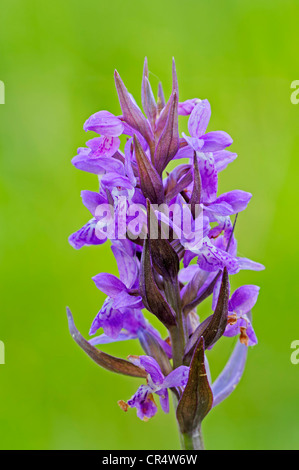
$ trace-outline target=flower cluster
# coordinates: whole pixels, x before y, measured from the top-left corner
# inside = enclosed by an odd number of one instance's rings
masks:
[[[251,322],[251,310],[257,300],[259,289],[256,285],[243,285],[230,295],[229,276],[244,270],[263,270],[263,265],[237,255],[237,244],[234,231],[237,214],[246,208],[251,198],[251,193],[236,189],[218,196],[218,176],[238,155],[226,149],[232,145],[232,138],[224,131],[207,131],[211,115],[209,100],[196,98],[180,102],[175,63],[172,70],[173,81],[171,94],[167,102],[160,83],[156,100],[150,84],[147,60],[145,60],[142,82],[142,100],[143,112],[125,86],[119,75],[115,71],[115,82],[121,109],[120,116],[107,111],[96,112],[84,123],[84,130],[96,133],[71,161],[78,169],[98,175],[100,188],[97,192],[82,191],[82,202],[91,214],[91,219],[68,239],[76,250],[86,245],[100,245],[111,239],[111,248],[117,262],[119,277],[102,272],[93,278],[95,286],[108,296],[92,322],[90,333],[93,338],[87,341],[79,334],[68,309],[70,331],[74,338],[87,354],[100,365],[112,371],[146,379],[129,402],[119,401],[121,409],[136,408],[138,417],[146,420],[154,416],[157,410],[154,394],[158,395],[163,411],[169,412],[168,389],[172,390],[177,402],[177,417],[182,435],[192,435],[208,412],[231,393],[241,378],[246,359],[247,347],[258,343]],[[225,368],[215,382],[211,382],[206,354],[222,336],[237,336],[239,340]],[[101,352],[96,346],[131,339],[138,339],[146,355],[140,357],[129,356],[127,361]],[[212,313],[201,322],[196,311],[197,306],[212,294]],[[164,339],[143,315],[144,308],[157,317],[166,329]],[[179,133],[179,116],[188,116],[188,133]],[[113,237],[109,236],[109,226],[112,216],[107,207],[112,208],[114,225]],[[155,223],[157,236],[153,237],[150,228]]]

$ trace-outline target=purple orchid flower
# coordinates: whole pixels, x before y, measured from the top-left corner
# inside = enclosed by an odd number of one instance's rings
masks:
[[[231,240],[228,252],[233,258],[236,262],[238,266],[237,272],[233,272],[230,274],[237,274],[240,270],[244,270],[261,271],[265,269],[264,265],[244,257],[237,257],[237,242],[233,234]],[[227,236],[224,232],[224,234],[215,239],[214,243],[218,250],[222,252],[226,250],[227,243]],[[213,297],[212,308],[215,309],[217,300],[219,295],[221,283],[221,277],[219,277],[216,282],[214,288],[213,293]],[[230,227],[227,232],[230,233]]]
[[[252,346],[258,343],[255,333],[248,315],[249,313],[256,303],[260,287],[253,285],[246,285],[237,289],[233,294],[230,299],[228,307],[228,324],[223,335],[229,337],[240,335],[240,342],[248,346]]]
[[[183,102],[179,103],[178,108],[178,114],[181,115],[185,116],[190,115],[193,110],[197,104],[201,102],[201,100],[197,98],[193,98],[195,99],[190,99]]]
[[[264,266],[247,258],[238,256],[235,226],[238,214],[245,211],[252,195],[239,189],[218,195],[218,180],[222,171],[236,158],[237,154],[228,150],[233,141],[227,133],[222,131],[206,132],[211,116],[209,100],[196,98],[179,101],[179,89],[175,63],[172,64],[172,87],[170,95],[166,100],[161,83],[156,97],[150,83],[148,63],[145,58],[142,80],[141,93],[142,110],[116,71],[114,76],[120,107],[114,114],[107,110],[95,112],[84,124],[84,130],[97,133],[77,153],[72,162],[77,169],[97,175],[99,183],[99,191],[81,191],[82,200],[92,217],[85,225],[69,237],[70,244],[77,249],[87,245],[101,245],[110,240],[120,276],[101,272],[92,278],[97,288],[107,296],[90,329],[91,338],[87,341],[76,328],[70,310],[67,311],[70,332],[75,341],[93,361],[109,371],[147,380],[128,402],[118,401],[124,411],[134,407],[140,419],[147,420],[156,414],[158,408],[153,396],[158,395],[163,412],[169,412],[169,390],[174,394],[176,414],[182,445],[186,449],[203,449],[201,434],[202,422],[211,409],[228,397],[239,383],[245,368],[248,346],[258,344],[252,324],[251,311],[257,300],[259,289],[256,285],[242,285],[230,296],[230,276],[244,270],[261,271]],[[216,353],[214,345],[223,337],[240,336],[231,356],[217,379],[212,384],[207,355]],[[145,354],[141,356],[130,355],[129,360],[112,356],[100,350],[101,345],[121,342],[130,349],[138,341]],[[211,295],[213,300],[210,315],[203,319],[197,314],[197,307]],[[188,116],[188,134],[180,134],[178,116]],[[152,326],[153,316],[161,327]]]
[[[188,144],[196,151],[205,153],[219,151],[223,150],[232,144],[232,139],[228,134],[222,131],[214,131],[206,133],[206,131],[211,115],[211,108],[208,100],[203,100],[195,106],[191,113],[188,123],[188,129],[191,137],[187,137],[184,133],[183,136]]]
[[[164,351],[168,358],[171,359],[172,355],[171,347],[168,342],[162,339],[160,334],[144,317],[141,310],[133,308],[124,313],[122,323],[123,327],[119,334],[115,337],[111,337],[104,333],[89,340],[89,343],[94,346],[104,344],[109,344],[111,343],[139,339],[143,337],[145,332],[149,333],[154,340],[159,344]]]
[[[147,374],[147,385],[141,385],[131,399],[126,403],[129,407],[137,409],[137,416],[142,420],[146,421],[157,413],[157,406],[154,400],[153,393],[158,394],[162,409],[165,413],[169,413],[169,403],[168,388],[184,387],[187,383],[189,374],[189,367],[185,366],[181,366],[177,368],[165,377],[162,372],[159,365],[156,360],[148,356],[129,356],[129,359],[132,363],[145,370]],[[124,401],[119,404],[123,407]]]
[[[102,327],[106,335],[110,336],[111,338],[116,339],[124,325],[124,320],[127,313],[130,313],[130,309],[138,309],[143,308],[141,296],[130,293],[136,289],[138,285],[139,263],[132,246],[128,247],[128,242],[124,245],[116,242],[112,247],[112,250],[119,267],[120,279],[113,275],[106,273],[100,273],[92,278],[97,288],[103,292],[108,296],[99,312],[96,316],[92,324],[90,331],[90,335],[95,334],[98,329]],[[125,251],[125,247],[129,252]]]
[[[233,235],[231,241],[228,251],[227,249],[228,241],[227,234],[216,237],[216,239],[210,239],[207,236],[203,241],[201,249],[193,253],[188,251],[185,255],[186,265],[194,256],[198,255],[197,264],[188,266],[180,271],[179,278],[182,283],[189,283],[190,286],[196,277],[201,276],[202,283],[195,294],[199,299],[214,280],[213,293],[212,309],[215,310],[220,290],[222,280],[222,276],[216,276],[217,273],[222,272],[226,268],[229,274],[236,274],[241,270],[247,270],[260,271],[265,269],[263,265],[247,258],[236,257],[237,249],[237,244]],[[182,298],[188,288],[188,284],[181,291]],[[227,233],[231,234],[231,224]]]
[[[218,171],[226,167],[228,163],[234,159],[236,155],[224,150],[232,144],[232,139],[228,134],[222,131],[215,131],[206,133],[211,114],[211,109],[208,100],[201,100],[192,110],[188,123],[188,128],[190,137],[183,133],[183,137],[187,144],[187,148],[182,147],[181,153],[177,158],[187,157],[192,158],[193,151],[197,152],[198,162],[202,183],[202,202],[211,203],[215,201],[217,193],[218,179]]]
[[[97,159],[101,157],[112,157],[118,149],[120,144],[119,136],[124,132],[124,126],[120,119],[116,117],[108,111],[101,111],[92,115],[85,123],[83,127],[85,131],[92,131],[102,135],[101,137],[92,139],[90,147],[92,151],[89,155],[89,159]]]
[[[96,208],[103,204],[108,204],[107,198],[103,194],[90,191],[82,191],[81,193],[82,201],[85,207],[89,210],[93,217],[92,219],[87,222],[84,226],[74,233],[69,237],[69,242],[75,249],[79,249],[85,245],[99,245],[104,243],[107,239],[104,233],[101,239],[96,233],[97,225],[100,219],[96,215]]]

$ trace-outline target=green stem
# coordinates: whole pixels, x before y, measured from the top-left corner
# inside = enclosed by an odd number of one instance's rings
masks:
[[[170,335],[171,339],[172,348],[173,362],[173,368],[175,369],[183,364],[184,348],[184,344],[182,340],[182,329],[177,326],[176,326],[169,330]]]
[[[184,434],[180,433],[181,446],[183,450],[204,450],[204,445],[201,430],[199,429],[200,430],[196,430],[191,434],[186,433]]]
[[[164,289],[166,298],[171,305],[174,310],[176,314],[176,326],[170,329],[170,333],[172,346],[173,358],[173,363],[174,369],[178,367],[183,364],[184,349],[185,347],[187,335],[186,331],[186,327],[182,313],[181,305],[180,292],[178,286],[178,282],[164,280]]]
[[[179,288],[178,281],[168,280],[164,279],[164,290],[167,301],[170,303],[176,314],[176,325],[168,330],[171,338],[173,361],[173,368],[175,369],[183,364],[184,351],[187,338],[187,328],[186,321],[183,315],[181,304],[180,292]],[[182,433],[179,427],[179,431],[181,446],[181,448],[185,450],[204,450],[204,447],[202,435],[200,427],[191,433]],[[178,403],[178,396],[174,395],[174,403],[175,409],[177,409]]]
[[[203,439],[202,432],[200,427],[197,429],[192,433],[182,433],[178,424],[178,429],[181,447],[182,450],[204,450],[204,444]],[[175,394],[173,394],[173,404],[176,411],[178,404],[178,396]]]

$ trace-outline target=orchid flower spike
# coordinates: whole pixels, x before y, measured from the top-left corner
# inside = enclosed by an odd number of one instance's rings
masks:
[[[218,195],[219,174],[238,156],[230,150],[233,140],[227,132],[214,130],[211,118],[211,105],[205,97],[180,100],[185,90],[179,90],[175,62],[172,63],[172,89],[169,97],[165,99],[162,84],[158,85],[157,95],[151,85],[147,58],[145,59],[141,84],[142,110],[126,87],[119,73],[115,71],[114,78],[119,101],[119,109],[95,111],[84,123],[83,130],[97,134],[88,140],[85,147],[80,147],[72,162],[75,168],[97,176],[99,185],[96,191],[83,190],[81,194],[83,204],[89,213],[86,223],[68,238],[74,249],[110,244],[118,269],[118,276],[110,273],[92,273],[94,285],[107,297],[94,314],[87,341],[79,332],[75,326],[71,312],[67,310],[69,326],[72,337],[88,356],[100,366],[112,372],[136,378],[141,381],[135,394],[127,401],[119,400],[119,407],[125,411],[136,407],[138,417],[146,421],[157,414],[157,397],[163,412],[169,413],[169,390],[173,396],[177,421],[183,449],[203,449],[201,433],[202,421],[213,408],[229,396],[238,384],[244,371],[248,348],[257,344],[257,338],[252,325],[252,310],[258,300],[259,286],[243,285],[230,294],[230,276],[238,274],[240,270],[263,271],[264,265],[238,255],[235,227],[238,214],[245,211],[253,195],[238,188]],[[232,341],[231,337],[238,337],[235,349],[217,380],[212,381],[208,363],[209,355],[218,354],[215,345],[218,341]],[[125,347],[134,349],[127,359],[119,358],[100,351],[101,345],[122,341]],[[210,314],[202,318],[196,309],[212,295]],[[179,115],[188,120],[188,132],[182,134],[179,129]],[[155,316],[161,327],[153,327],[152,320]],[[135,355],[141,345],[144,355]],[[102,246],[97,248],[103,255],[106,248]]]

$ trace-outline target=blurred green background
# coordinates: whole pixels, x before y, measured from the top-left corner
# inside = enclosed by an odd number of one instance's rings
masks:
[[[209,130],[226,130],[234,139],[233,149],[240,157],[221,175],[220,192],[239,188],[252,192],[254,196],[247,211],[240,215],[236,231],[239,242],[239,254],[264,263],[267,268],[263,273],[243,272],[232,279],[234,289],[245,282],[261,285],[261,294],[253,314],[259,345],[250,350],[246,372],[239,386],[226,402],[213,410],[204,422],[205,444],[210,449],[299,449],[298,415],[299,367],[290,363],[291,342],[299,338],[298,301],[298,251],[296,239],[298,231],[298,139],[299,106],[290,104],[291,82],[298,78],[298,1],[269,0],[233,1],[172,0],[144,2],[137,1],[67,0],[62,1],[2,0],[0,10],[0,79],[6,84],[6,104],[0,107],[1,249],[0,338],[6,347],[6,365],[0,365],[0,447],[4,449],[172,449],[179,445],[174,414],[165,415],[161,412],[147,424],[138,420],[134,410],[126,414],[117,407],[117,400],[130,398],[141,381],[107,373],[89,360],[69,336],[64,307],[71,306],[78,327],[86,337],[90,324],[105,297],[94,287],[91,277],[101,271],[116,273],[116,266],[108,246],[84,248],[78,252],[68,245],[67,236],[85,223],[90,215],[79,200],[81,189],[97,190],[97,177],[77,170],[69,162],[87,139],[82,126],[88,116],[101,109],[120,112],[113,80],[113,69],[117,68],[130,91],[140,100],[140,85],[144,55],[148,55],[152,84],[155,88],[159,77],[168,93],[171,87],[171,57],[176,58],[181,100],[196,97],[209,99],[213,108]],[[210,353],[213,377],[221,370],[233,346],[232,340],[224,339]],[[124,356],[139,352],[137,343],[107,346],[105,350]],[[186,128],[186,118],[182,123],[182,130]]]

